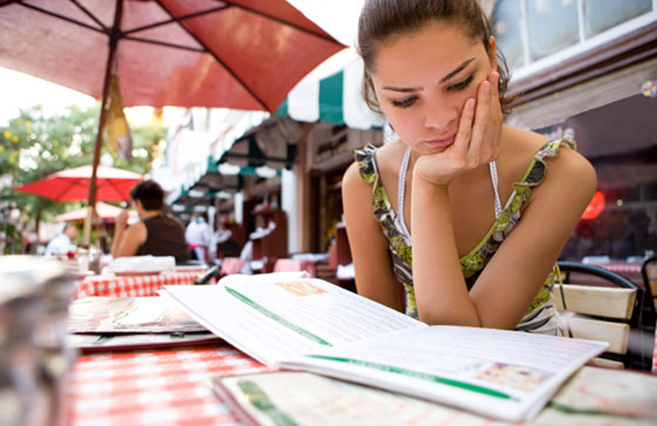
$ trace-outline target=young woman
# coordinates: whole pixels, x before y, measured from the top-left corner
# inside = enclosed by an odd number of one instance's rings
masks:
[[[507,82],[503,58],[499,60],[489,23],[476,0],[367,0],[359,20],[359,51],[365,63],[365,88],[370,104],[384,113],[401,140],[376,149],[371,145],[356,153],[356,162],[347,170],[343,182],[343,201],[348,234],[355,268],[358,293],[406,313],[430,324],[447,324],[520,330],[552,334],[561,333],[552,299],[555,261],[596,188],[596,175],[589,161],[574,151],[574,141],[564,138],[550,141],[543,135],[503,125],[504,92]],[[399,283],[403,284],[403,294],[400,298]]]

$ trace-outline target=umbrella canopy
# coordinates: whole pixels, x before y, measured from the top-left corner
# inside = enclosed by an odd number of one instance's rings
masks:
[[[360,58],[354,57],[338,72],[320,79],[307,79],[299,83],[288,95],[276,112],[276,116],[285,116],[301,122],[314,122],[319,121],[343,125],[356,129],[364,130],[383,126],[384,120],[383,116],[370,110],[362,96],[363,64]]]
[[[238,138],[228,150],[221,155],[218,163],[226,162],[243,167],[258,167],[265,166],[275,169],[291,166],[296,161],[297,144],[301,136],[301,129],[298,123],[286,117],[273,116],[258,126],[246,132],[242,137]]]
[[[58,201],[85,200],[88,195],[92,172],[92,165],[87,165],[54,173],[40,180],[15,188],[16,191],[34,194]],[[143,180],[143,175],[120,169],[99,165],[96,174],[96,199],[106,201],[125,201],[130,199],[129,192],[135,184]]]
[[[96,211],[95,217],[99,218],[106,221],[114,221],[117,215],[122,212],[123,209],[103,202],[98,202],[95,207]],[[59,222],[73,222],[86,220],[87,214],[87,207],[61,214],[55,217],[55,220]]]
[[[146,105],[150,106],[215,107],[275,111],[291,88],[306,74],[324,60],[344,47],[284,0],[122,0],[122,9],[117,9],[117,0],[0,0],[0,66],[26,73],[73,89],[100,99],[103,94],[104,77],[110,49],[110,40],[117,43],[116,59],[112,65],[120,83],[124,106]],[[121,14],[114,28],[116,12]]]

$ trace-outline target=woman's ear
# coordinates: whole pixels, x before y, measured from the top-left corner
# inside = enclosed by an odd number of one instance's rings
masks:
[[[497,70],[497,62],[496,45],[496,41],[495,37],[491,35],[489,41],[491,52],[491,63],[492,69]]]

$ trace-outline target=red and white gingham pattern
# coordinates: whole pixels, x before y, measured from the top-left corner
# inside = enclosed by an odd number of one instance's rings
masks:
[[[603,264],[597,265],[604,268],[610,271],[622,274],[633,275],[641,276],[641,265],[639,264],[609,263],[611,264]]]
[[[91,276],[78,281],[78,286],[74,294],[73,299],[90,296],[117,296],[124,297],[147,296],[158,296],[157,290],[159,290],[165,285],[191,285],[199,276],[199,272],[176,272],[174,273],[162,273],[158,275],[127,276],[115,277]]]
[[[78,359],[73,370],[67,393],[68,424],[72,426],[153,425],[172,425],[176,426],[197,425],[231,425],[240,424],[225,405],[215,397],[211,390],[210,379],[216,376],[269,371],[266,367],[233,348],[226,345],[209,347],[88,355]]]

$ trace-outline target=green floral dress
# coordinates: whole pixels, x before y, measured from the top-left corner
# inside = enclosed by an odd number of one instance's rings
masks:
[[[513,186],[514,191],[484,238],[472,251],[459,260],[469,290],[482,271],[505,239],[520,220],[523,206],[531,196],[533,188],[541,184],[545,177],[547,170],[546,158],[555,157],[563,145],[575,149],[575,141],[569,137],[563,137],[545,144],[532,159],[522,179]],[[404,232],[405,227],[400,224],[399,218],[394,212],[381,180],[375,154],[376,148],[369,143],[364,149],[356,151],[356,160],[359,165],[361,177],[367,182],[373,184],[373,211],[389,244],[389,249],[396,278],[404,286],[406,314],[417,319],[417,309],[413,287],[412,270],[412,253],[410,236]],[[559,269],[555,265],[515,330],[556,335],[562,335],[562,330],[553,300],[552,288]]]

